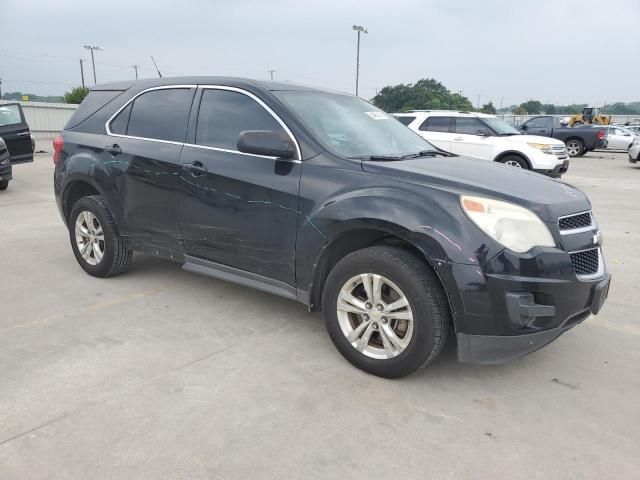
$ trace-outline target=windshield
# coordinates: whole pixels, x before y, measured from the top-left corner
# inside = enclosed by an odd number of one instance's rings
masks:
[[[519,135],[521,132],[504,121],[500,119],[493,117],[483,117],[480,119],[499,135]]]
[[[321,92],[297,91],[276,91],[275,95],[297,114],[304,123],[329,150],[344,157],[362,157],[379,156],[398,157],[426,151],[436,151],[436,148],[388,114],[359,98],[354,96]]]

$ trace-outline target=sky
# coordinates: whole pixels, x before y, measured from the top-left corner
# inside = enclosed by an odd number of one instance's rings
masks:
[[[96,53],[96,72],[98,83],[135,78],[134,65],[138,65],[141,78],[156,76],[150,55],[154,56],[164,76],[195,75],[225,75],[264,79],[274,70],[274,80],[310,84],[353,93],[355,86],[356,35],[351,26],[364,25],[369,31],[361,36],[360,97],[371,98],[383,86],[414,82],[422,78],[436,78],[452,91],[462,91],[474,104],[492,101],[496,106],[517,104],[532,98],[547,103],[588,103],[596,106],[611,101],[640,101],[640,42],[637,36],[640,25],[640,0],[593,1],[589,0],[393,0],[359,0],[296,1],[286,0],[127,0],[0,0],[0,76],[3,92],[20,91],[43,95],[58,95],[81,83],[79,58],[83,58],[87,86],[94,84],[89,53],[82,45],[95,45],[105,49]]]

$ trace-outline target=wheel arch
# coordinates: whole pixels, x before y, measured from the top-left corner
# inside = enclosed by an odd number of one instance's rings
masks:
[[[533,168],[530,160],[527,155],[520,151],[514,150],[505,150],[507,151],[500,152],[494,159],[495,162],[499,162],[508,156],[516,156],[523,159],[527,164],[530,170]]]
[[[69,217],[74,204],[82,197],[93,195],[102,195],[104,199],[103,193],[98,185],[94,182],[87,178],[77,178],[77,177],[69,180],[63,188],[61,197],[63,214],[65,221],[69,222]]]
[[[454,286],[445,281],[438,268],[445,262],[441,259],[446,257],[445,250],[435,238],[429,236],[418,242],[412,232],[398,225],[383,221],[379,221],[365,226],[358,225],[345,229],[330,239],[323,247],[315,259],[308,292],[308,304],[311,311],[321,311],[323,289],[327,277],[338,261],[347,255],[361,249],[378,245],[387,245],[401,248],[414,254],[423,261],[425,267],[431,270],[435,275],[447,299],[450,313],[455,327],[456,317],[455,312],[460,311],[455,306],[460,304],[460,294]]]

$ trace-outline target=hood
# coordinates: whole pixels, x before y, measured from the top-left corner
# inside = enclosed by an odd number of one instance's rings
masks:
[[[571,185],[555,180],[543,175],[489,161],[464,157],[426,157],[424,158],[382,162],[378,161],[362,161],[362,168],[365,172],[379,176],[448,191],[458,194],[466,194],[490,197],[514,203],[533,210],[543,220],[554,223],[561,216],[591,209],[589,201],[585,194]]]
[[[564,142],[550,137],[534,135],[511,135],[513,136],[501,137],[501,138],[507,141],[512,142],[519,145],[529,143],[541,143],[553,145],[560,145],[564,146]]]

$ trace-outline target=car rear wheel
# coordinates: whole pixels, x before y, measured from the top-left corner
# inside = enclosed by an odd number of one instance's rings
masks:
[[[3,191],[7,189],[9,184],[9,181],[7,180],[2,180],[4,181],[0,181],[0,191]]]
[[[525,169],[529,169],[527,162],[522,158],[518,156],[514,155],[509,155],[499,160],[499,162],[512,167]]]
[[[82,268],[92,276],[101,277],[107,277],[119,274],[127,270],[131,262],[132,252],[128,246],[127,239],[119,234],[114,219],[100,195],[94,195],[80,198],[73,207],[68,223],[71,244],[75,257]]]
[[[355,366],[372,374],[388,378],[395,378],[407,375],[425,366],[436,358],[444,344],[448,333],[449,323],[448,305],[443,291],[436,276],[420,258],[404,250],[395,247],[377,246],[357,251],[348,255],[338,262],[327,278],[323,293],[323,310],[327,329],[332,340],[342,355]]]
[[[566,146],[567,152],[570,157],[574,157],[581,156],[585,152],[585,148],[583,142],[578,139],[571,139],[566,142]]]

